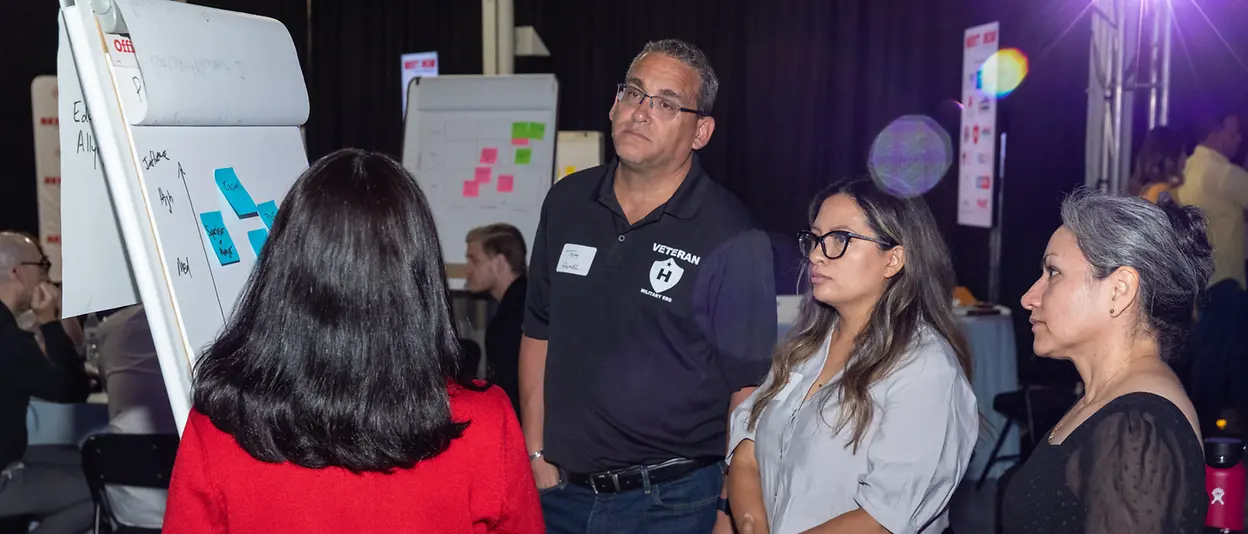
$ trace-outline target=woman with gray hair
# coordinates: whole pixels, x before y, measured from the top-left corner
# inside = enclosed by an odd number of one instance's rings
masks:
[[[1203,453],[1195,409],[1165,359],[1178,354],[1192,323],[1193,304],[1213,271],[1210,245],[1205,234],[1205,218],[1198,208],[1180,207],[1166,199],[1156,206],[1138,197],[1117,197],[1083,191],[1069,197],[1062,206],[1063,225],[1052,235],[1043,259],[1043,275],[1022,298],[1023,307],[1030,311],[1036,355],[1072,361],[1085,384],[1085,395],[1056,425],[1013,478],[1004,495],[1003,522],[1007,533],[1196,533],[1202,530],[1206,508]]]

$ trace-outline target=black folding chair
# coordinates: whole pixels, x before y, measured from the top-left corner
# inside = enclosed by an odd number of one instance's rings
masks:
[[[118,522],[111,508],[105,488],[105,484],[146,488],[168,489],[179,442],[179,436],[175,434],[110,434],[95,434],[86,440],[82,448],[82,464],[95,505],[95,533],[132,534],[159,534],[160,530],[125,526]]]
[[[1002,428],[976,485],[977,490],[981,488],[994,465],[1003,461],[1023,462],[1039,442],[1042,434],[1054,425],[1077,400],[1075,385],[1079,380],[1068,363],[1040,359],[1033,355],[1022,387],[1018,390],[999,394],[993,398],[993,410],[1006,417],[1006,423]],[[1014,425],[1020,429],[1020,454],[1002,456],[998,454]]]

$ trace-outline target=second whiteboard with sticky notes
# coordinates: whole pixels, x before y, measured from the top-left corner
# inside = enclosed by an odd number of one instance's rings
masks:
[[[540,218],[541,206],[553,180],[558,84],[552,74],[530,74],[505,76],[443,76],[413,80],[409,90],[402,163],[417,178],[432,206],[446,263],[464,263],[466,254],[465,237],[469,230],[486,224],[507,223],[517,227],[531,247]]]

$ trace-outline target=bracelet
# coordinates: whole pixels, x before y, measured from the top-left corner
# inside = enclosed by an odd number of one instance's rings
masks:
[[[544,450],[539,450],[528,454],[530,462],[535,460],[544,456]]]
[[[717,509],[722,512],[727,516],[731,518],[732,517],[732,513],[729,500],[720,496],[717,503]]]

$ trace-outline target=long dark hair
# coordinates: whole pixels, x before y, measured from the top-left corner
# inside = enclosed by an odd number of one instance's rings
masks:
[[[825,200],[837,194],[848,196],[860,207],[876,238],[905,247],[905,263],[901,271],[889,280],[866,325],[855,337],[853,350],[840,379],[820,393],[821,410],[835,392],[842,406],[842,418],[836,422],[836,432],[849,428],[851,433],[850,446],[856,451],[873,418],[875,409],[869,388],[892,372],[916,341],[922,327],[928,325],[953,348],[965,376],[970,379],[972,371],[971,355],[966,339],[956,323],[952,308],[954,273],[946,244],[938,232],[934,217],[921,197],[900,198],[883,191],[869,179],[855,179],[834,184],[817,195],[811,205],[809,219],[812,225]],[[774,351],[772,377],[750,412],[749,427],[754,428],[770,400],[783,388],[792,369],[814,356],[840,316],[836,309],[814,299],[809,281],[810,261],[803,261],[799,279],[803,296],[796,324]]]
[[[451,316],[440,245],[426,196],[400,164],[387,156],[345,148],[316,161],[296,182],[283,201],[268,238],[229,323],[197,364],[194,380],[194,406],[252,456],[264,462],[289,462],[306,468],[341,467],[354,472],[389,472],[441,454],[468,424],[452,421],[448,387],[455,383],[473,387],[459,370],[460,347]]]
[[[1136,158],[1134,171],[1129,180],[1129,192],[1133,195],[1139,195],[1148,186],[1155,183],[1173,183],[1181,180],[1183,171],[1182,166],[1186,152],[1182,137],[1174,130],[1165,126],[1158,126],[1149,132]]]

